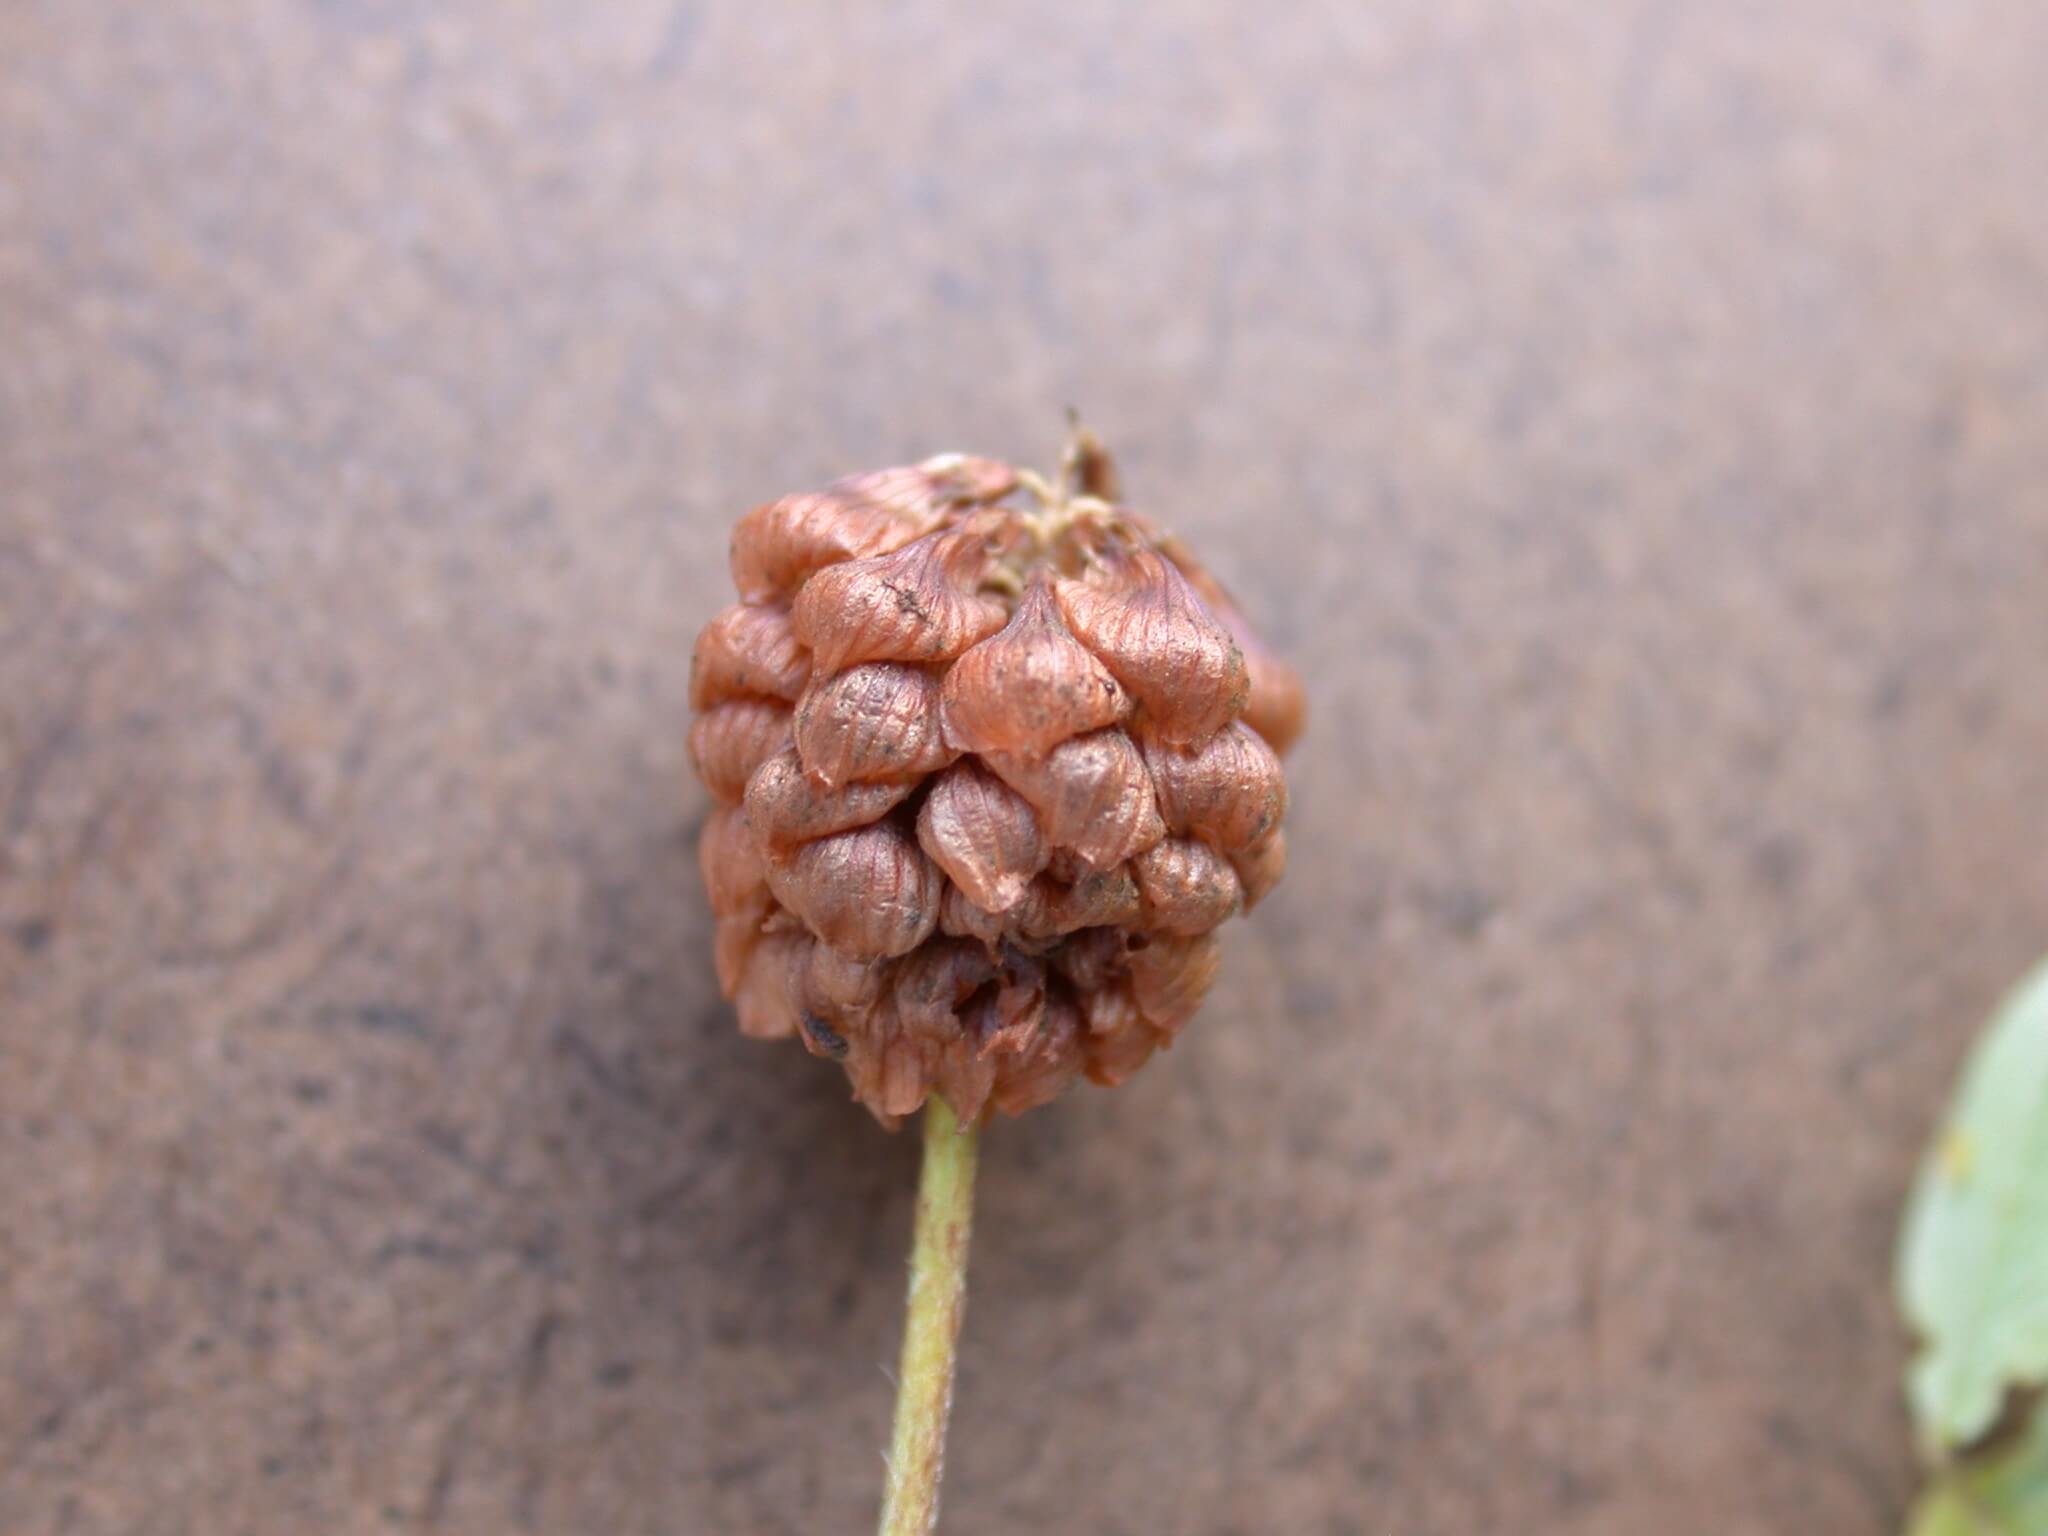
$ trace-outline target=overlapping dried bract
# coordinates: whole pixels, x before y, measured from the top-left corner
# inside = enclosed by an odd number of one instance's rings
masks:
[[[1150,932],[1189,937],[1204,934],[1231,916],[1241,903],[1241,884],[1232,866],[1205,844],[1177,838],[1164,840],[1131,861],[1144,919]]]
[[[1288,753],[1305,726],[1306,697],[1299,675],[1275,655],[1258,637],[1222,584],[1200,563],[1177,537],[1159,534],[1156,547],[1175,565],[1237,643],[1246,663],[1249,696],[1242,719],[1281,755]]]
[[[1306,713],[1306,696],[1297,673],[1257,642],[1232,616],[1226,615],[1245,655],[1251,694],[1242,721],[1261,735],[1280,755],[1289,751],[1304,729]]]
[[[1054,602],[1048,579],[1034,580],[1001,633],[968,651],[948,672],[943,690],[946,737],[963,751],[1016,753],[1036,759],[1071,738],[1114,723],[1128,712],[1130,701],[1102,661],[1073,637]]]
[[[1080,1004],[1087,1031],[1084,1047],[1089,1078],[1106,1086],[1117,1086],[1136,1071],[1168,1037],[1139,1011],[1127,979],[1109,979],[1095,989],[1079,992]]]
[[[1015,484],[1014,472],[992,461],[949,454],[914,467],[849,477],[822,491],[785,496],[748,512],[734,529],[730,561],[736,587],[744,600],[754,603],[794,594],[812,573],[839,562],[887,553],[933,528],[950,507],[971,505],[1004,496]]]
[[[699,862],[711,910],[716,917],[725,918],[750,910],[764,911],[767,894],[764,862],[743,810],[722,806],[708,815],[699,839]]]
[[[738,804],[756,768],[790,744],[792,712],[788,706],[772,700],[742,697],[721,702],[695,718],[689,736],[689,751],[699,777],[716,798],[728,804]]]
[[[1189,749],[1150,739],[1144,743],[1144,757],[1154,785],[1158,807],[1167,830],[1177,836],[1191,836],[1228,853],[1252,845],[1278,825],[1286,807],[1286,789],[1277,753],[1261,736],[1238,722],[1218,732],[1199,748]]]
[[[951,659],[1003,627],[1010,617],[1001,598],[978,591],[994,560],[986,535],[969,526],[930,533],[892,553],[826,567],[805,583],[792,608],[793,633],[809,650],[819,672],[834,673],[854,662],[882,660],[933,662]]]
[[[893,663],[865,663],[811,684],[796,708],[794,742],[805,771],[829,787],[860,781],[915,778],[944,766],[954,755],[942,739],[938,704],[942,683],[929,670]]]
[[[845,477],[833,489],[870,500],[911,518],[927,519],[952,507],[977,505],[998,500],[1017,488],[1017,472],[1010,466],[994,460],[962,454],[942,454],[910,467],[886,469]]]
[[[834,490],[786,496],[749,512],[735,528],[731,548],[731,566],[736,588],[745,602],[758,603],[793,594],[811,573],[843,560],[859,558],[896,548],[923,532],[917,520],[878,503]]]
[[[989,913],[1005,913],[1023,897],[1031,878],[1047,865],[1053,851],[1030,804],[977,762],[969,758],[948,768],[933,781],[917,818],[919,843],[975,906]]]
[[[1128,734],[1112,727],[1065,741],[1041,757],[1020,753],[988,753],[984,760],[1036,810],[1047,838],[1054,846],[1068,849],[1093,869],[1107,869],[1156,842],[1166,831],[1143,760]]]
[[[1154,939],[1130,956],[1131,991],[1140,1013],[1163,1030],[1178,1029],[1192,1016],[1220,968],[1220,947],[1212,933],[1191,937]]]
[[[698,636],[692,661],[691,706],[700,712],[732,696],[754,695],[795,703],[808,679],[812,663],[792,625],[789,611],[777,604],[735,604],[712,619]]]
[[[1117,482],[1097,444],[1072,460],[1082,499],[1029,509],[997,504],[1019,486],[1007,465],[955,455],[848,479],[754,509],[734,530],[732,570],[743,601],[707,624],[693,655],[691,757],[718,804],[700,833],[699,859],[716,923],[717,974],[749,1035],[791,1037],[845,1068],[858,1099],[891,1125],[938,1090],[967,1121],[992,1108],[1015,1114],[1054,1098],[1081,1073],[1105,1085],[1125,1081],[1193,1015],[1221,963],[1214,928],[1267,894],[1285,866],[1285,789],[1278,758],[1301,730],[1300,684],[1258,643],[1225,593],[1184,548],[1139,514],[1106,504]]]
[[[1013,1057],[996,1081],[992,1097],[995,1107],[1014,1116],[1056,1099],[1083,1069],[1082,1030],[1079,1015],[1070,997],[1060,991],[1047,995],[1041,1024],[1024,1048]]]
[[[853,959],[874,960],[905,954],[929,937],[937,924],[943,877],[921,850],[913,834],[896,822],[883,822],[819,838],[767,863],[766,880],[776,899],[821,941]]]
[[[734,995],[742,1033],[764,1039],[787,1038],[797,1032],[802,1015],[797,989],[806,955],[813,942],[807,935],[787,930],[764,934],[753,947]]]
[[[793,748],[764,761],[749,780],[745,792],[746,823],[761,853],[773,857],[808,841],[876,822],[912,793],[916,782],[907,779],[891,782],[851,782],[833,790],[805,773]]]
[[[1061,581],[1056,589],[1069,626],[1136,698],[1150,733],[1174,744],[1200,743],[1245,709],[1249,689],[1243,656],[1229,634],[1203,604],[1179,570],[1154,549],[1109,545],[1078,579]]]
[[[759,909],[717,918],[714,928],[714,966],[722,994],[730,1000],[735,997],[750,961],[762,937],[764,921],[773,903],[765,901]]]
[[[1284,828],[1275,827],[1265,838],[1250,847],[1232,855],[1232,863],[1239,877],[1244,893],[1244,909],[1249,912],[1279,882],[1285,870],[1287,850]]]

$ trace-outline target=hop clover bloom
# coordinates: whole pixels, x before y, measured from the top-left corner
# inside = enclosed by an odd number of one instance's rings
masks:
[[[1110,1086],[1129,1077],[1191,1018],[1218,971],[1217,925],[1263,898],[1285,869],[1281,757],[1301,731],[1305,703],[1298,678],[1258,642],[1225,592],[1178,541],[1117,500],[1108,459],[1084,434],[1070,459],[1071,493],[994,461],[952,454],[780,498],[745,515],[732,536],[731,571],[741,600],[705,625],[692,658],[690,756],[717,805],[701,832],[699,859],[715,918],[719,983],[752,1037],[795,1038],[844,1067],[859,1100],[891,1127],[937,1090],[967,1124],[991,1106],[1013,1115],[1051,1100],[1081,1073]]]

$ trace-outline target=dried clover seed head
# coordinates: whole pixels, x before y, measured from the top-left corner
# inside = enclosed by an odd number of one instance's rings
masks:
[[[1214,928],[1270,891],[1285,866],[1280,758],[1302,729],[1304,698],[1296,676],[1257,642],[1228,596],[1181,543],[1117,501],[1114,468],[1085,433],[1071,453],[1063,492],[997,462],[957,455],[855,477],[757,507],[734,530],[731,565],[741,601],[704,626],[692,662],[690,755],[715,801],[698,849],[717,928],[716,969],[745,1034],[802,1040],[846,1069],[858,1099],[891,1126],[937,1089],[966,1123],[992,1107],[1014,1114],[1053,1099],[1080,1073],[1108,1085],[1130,1076],[1192,1016],[1220,964]]]

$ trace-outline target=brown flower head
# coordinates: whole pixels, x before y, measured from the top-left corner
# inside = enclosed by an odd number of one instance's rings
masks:
[[[845,1067],[857,1097],[890,1126],[938,1090],[963,1120],[1045,1104],[1081,1074],[1111,1085],[1129,1077],[1193,1015],[1221,963],[1214,928],[1266,895],[1285,869],[1283,754],[1300,733],[1305,705],[1297,677],[1254,637],[1234,602],[1179,541],[1118,502],[1109,459],[1084,435],[1060,492],[997,462],[953,454],[776,500],[746,515],[734,532],[731,567],[742,600],[706,625],[693,657],[691,757],[715,801],[698,852],[717,927],[717,974],[748,1035],[794,1038]]]

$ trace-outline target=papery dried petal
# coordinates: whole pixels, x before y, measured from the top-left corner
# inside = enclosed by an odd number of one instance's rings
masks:
[[[1081,577],[1057,583],[1058,600],[1073,634],[1094,652],[1136,699],[1147,731],[1173,743],[1200,742],[1234,718],[1248,701],[1245,661],[1233,639],[1170,562],[1150,548],[1107,546]]]
[[[980,1051],[973,1039],[963,1036],[944,1045],[933,1076],[934,1087],[947,1101],[961,1125],[971,1125],[981,1116],[998,1077],[1000,1058]]]
[[[936,779],[917,817],[919,843],[975,905],[989,912],[1005,912],[1021,899],[1032,875],[1045,866],[1051,852],[1030,804],[992,773],[970,758],[945,769]]]
[[[1171,837],[1129,861],[1142,899],[1145,924],[1149,932],[1185,936],[1207,933],[1238,910],[1242,895],[1238,878],[1228,861],[1205,844]]]
[[[998,946],[1017,920],[1018,912],[1014,909],[1007,913],[992,913],[976,906],[958,886],[948,881],[945,887],[940,906],[939,930],[948,936],[974,938],[992,951]]]
[[[1090,1080],[1101,1086],[1114,1088],[1127,1081],[1143,1067],[1166,1039],[1160,1032],[1139,1018],[1128,1028],[1113,1035],[1088,1038],[1085,1042],[1086,1073]]]
[[[1256,641],[1241,632],[1239,638],[1246,660],[1251,693],[1243,717],[1244,723],[1258,732],[1280,755],[1288,752],[1303,732],[1306,716],[1306,695],[1299,675]]]
[[[1281,880],[1286,866],[1287,850],[1284,829],[1276,826],[1261,842],[1230,856],[1243,890],[1244,910],[1249,911]]]
[[[1179,539],[1169,535],[1156,538],[1159,549],[1178,569],[1236,641],[1245,659],[1249,692],[1242,719],[1283,757],[1301,735],[1306,715],[1306,698],[1300,676],[1264,644],[1227,590],[1193,555]]]
[[[792,596],[812,573],[837,562],[888,552],[925,532],[930,523],[856,493],[834,489],[789,495],[751,510],[735,527],[731,545],[731,568],[738,594],[748,603]]]
[[[774,909],[764,893],[761,901],[729,916],[716,919],[714,937],[714,966],[722,996],[729,1000],[735,997],[744,978],[747,966],[764,933],[764,921]]]
[[[1107,1036],[1122,1033],[1144,1022],[1126,979],[1117,978],[1086,989],[1076,988],[1075,995],[1087,1033],[1092,1036]]]
[[[931,934],[936,925],[944,879],[908,830],[892,820],[804,843],[785,860],[768,864],[768,881],[778,901],[823,942],[851,957],[880,958],[906,954]]]
[[[1047,997],[1043,1018],[1028,1049],[1003,1060],[992,1096],[994,1107],[1006,1114],[1016,1116],[1057,1098],[1080,1072],[1083,1063],[1080,1019],[1072,1001],[1063,996]]]
[[[1212,933],[1191,938],[1159,937],[1129,955],[1132,993],[1142,1014],[1155,1025],[1171,1032],[1192,1017],[1215,978],[1221,962],[1221,947]]]
[[[1050,856],[1045,872],[1053,882],[1063,885],[1072,884],[1091,871],[1091,867],[1071,848],[1055,848]]]
[[[976,994],[966,1021],[983,1054],[1011,1054],[1026,1049],[1038,1032],[1046,1004],[1046,975],[1043,963],[1010,944],[1003,945],[995,985]]]
[[[935,1044],[904,1034],[891,1019],[870,1031],[843,1037],[844,1052],[838,1056],[852,1084],[855,1095],[886,1128],[895,1129],[901,1118],[915,1112],[924,1102],[933,1073],[939,1064],[940,1050]]]
[[[986,948],[969,940],[933,938],[900,963],[892,993],[901,1028],[907,1033],[943,1043],[965,1033],[959,1010],[977,990],[995,978],[996,968]]]
[[[948,740],[965,751],[1012,752],[1037,757],[1069,738],[1115,723],[1129,708],[1124,691],[1101,662],[1069,632],[1043,578],[1028,587],[1006,627],[963,654],[948,672],[944,686],[945,732]]]
[[[1042,831],[1055,847],[1070,849],[1093,869],[1107,869],[1160,840],[1165,830],[1143,760],[1129,736],[1111,727],[1063,743],[1042,759],[1011,753],[989,753],[984,760],[1038,812]]]
[[[930,1082],[937,1064],[938,1051],[930,1044],[906,1035],[895,1035],[883,1046],[879,1077],[875,1092],[875,1104],[883,1115],[908,1116],[922,1107],[928,1095]]]
[[[1030,897],[1019,912],[1012,914],[1013,926],[1026,937],[1041,939],[1072,933],[1084,928],[1118,926],[1138,921],[1141,911],[1141,894],[1129,862],[1102,871],[1086,871],[1066,885],[1043,877],[1033,883]]]
[[[700,712],[728,698],[745,694],[795,702],[811,673],[811,663],[799,642],[788,610],[776,604],[737,604],[716,615],[699,634],[693,651],[690,702]]]
[[[822,681],[814,679],[796,708],[794,740],[805,771],[828,787],[862,781],[906,778],[935,771],[955,756],[942,742],[937,708],[941,684],[932,674],[914,667],[893,663],[870,663],[856,666]]]
[[[760,764],[790,745],[792,712],[788,705],[769,700],[744,697],[726,700],[694,719],[689,734],[689,752],[700,778],[715,797],[728,805],[740,803],[748,781]]]
[[[837,481],[833,489],[881,504],[905,516],[928,521],[952,507],[974,505],[1001,499],[1017,487],[1015,468],[999,461],[957,453],[933,456],[916,465],[862,473]]]
[[[1077,930],[1050,956],[1051,963],[1071,985],[1076,995],[1084,1000],[1127,974],[1125,933],[1118,927],[1099,926]]]
[[[1105,1086],[1117,1086],[1137,1072],[1163,1042],[1162,1034],[1140,1014],[1127,984],[1114,984],[1091,993],[1081,994],[1078,999],[1086,1028],[1083,1046],[1089,1079]]]
[[[1141,750],[1152,777],[1162,818],[1170,834],[1193,837],[1228,853],[1254,843],[1278,825],[1286,806],[1285,784],[1276,751],[1240,721],[1221,730],[1198,748],[1177,747],[1154,740],[1142,741]]]
[[[878,821],[907,797],[917,785],[908,780],[891,783],[850,783],[836,789],[825,789],[805,773],[795,750],[791,748],[765,761],[748,782],[744,803],[746,815],[759,846],[772,858],[801,843]]]
[[[950,659],[1003,628],[1009,614],[1002,599],[976,591],[992,561],[988,537],[974,527],[937,530],[889,554],[837,564],[819,571],[805,585],[791,609],[794,632],[809,649],[819,670],[833,673],[855,662],[881,660],[935,662]]]
[[[734,999],[742,1034],[765,1039],[786,1038],[797,1033],[802,1013],[800,984],[812,939],[801,933],[783,931],[764,934],[749,956]]]
[[[860,959],[844,955],[821,943],[810,952],[804,990],[805,1008],[832,1018],[863,1015],[875,1007],[890,986],[896,970],[895,964]]]
[[[710,812],[699,835],[698,852],[700,869],[713,915],[722,918],[764,906],[768,896],[762,860],[742,809],[722,806]]]
[[[900,1123],[900,1117],[883,1113],[879,1107],[884,1050],[893,1028],[852,1035],[841,1035],[827,1020],[807,1018],[805,1022],[806,1040],[814,1054],[827,1055],[841,1064],[851,1085],[853,1098],[865,1106],[886,1129],[896,1130]],[[811,1031],[815,1025],[824,1025],[828,1047],[820,1047]]]

